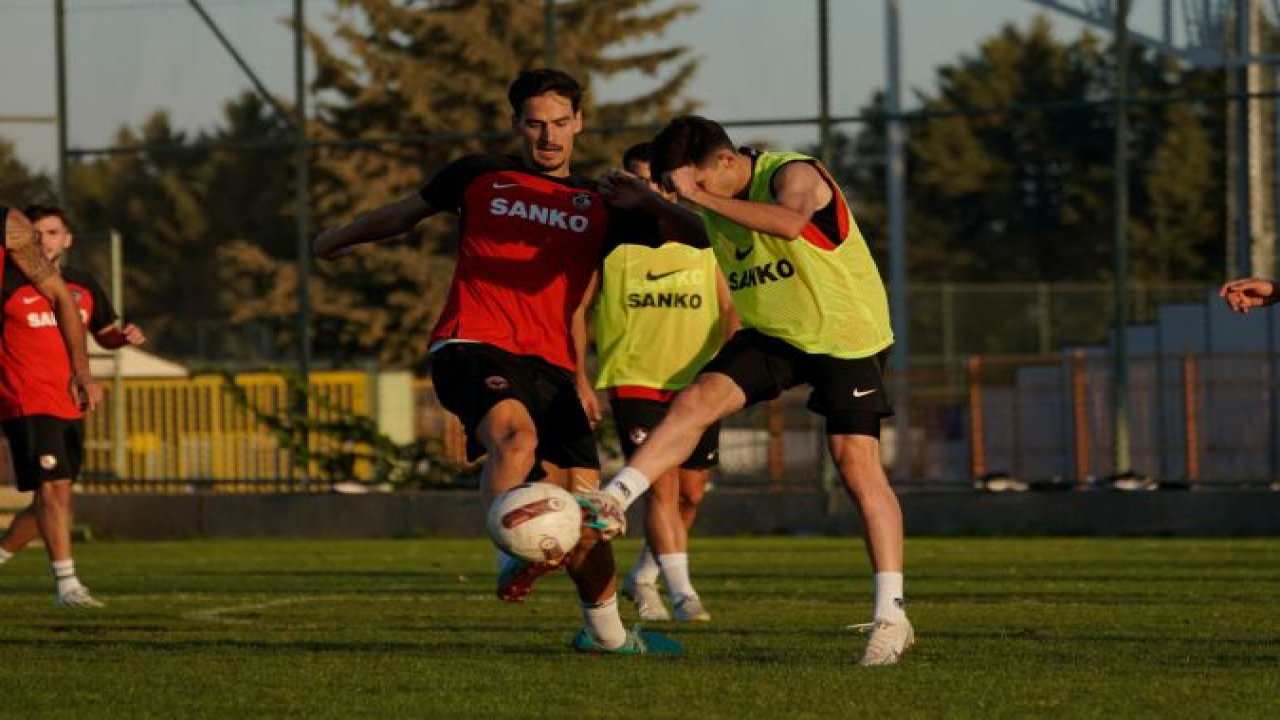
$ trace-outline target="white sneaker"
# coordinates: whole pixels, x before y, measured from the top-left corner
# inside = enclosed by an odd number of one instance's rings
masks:
[[[853,626],[854,629],[869,635],[865,651],[859,664],[863,666],[883,666],[896,664],[914,643],[914,631],[910,621],[905,618],[899,622],[891,622],[880,619],[870,623]]]
[[[58,594],[55,600],[55,605],[59,607],[72,608],[98,608],[105,607],[105,603],[98,600],[93,597],[87,587],[82,585],[72,589]]]
[[[711,620],[711,616],[705,608],[698,595],[685,595],[673,604],[675,620],[679,622],[706,622]]]
[[[662,601],[661,593],[654,583],[636,583],[629,575],[622,584],[621,591],[623,596],[633,601],[638,616],[640,620],[651,622],[656,621],[668,621],[672,619]]]

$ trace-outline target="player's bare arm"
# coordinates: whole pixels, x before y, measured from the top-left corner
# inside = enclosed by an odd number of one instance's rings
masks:
[[[321,232],[312,242],[312,251],[315,256],[325,259],[334,259],[348,249],[361,244],[376,242],[405,234],[420,222],[438,211],[427,203],[416,191],[396,201],[369,212],[342,226]]]
[[[575,376],[575,387],[588,419],[593,425],[599,422],[602,416],[598,398],[595,392],[594,383],[588,375],[586,362],[588,341],[589,336],[586,317],[599,292],[600,271],[598,267],[593,273],[581,301],[572,318],[571,331],[577,361]]]
[[[753,202],[707,191],[695,180],[695,166],[689,165],[677,168],[668,173],[664,183],[679,194],[682,199],[750,229],[783,238],[795,238],[801,234],[815,212],[828,204],[832,198],[832,191],[820,171],[806,162],[792,162],[781,168],[773,180],[777,204]]]
[[[602,182],[601,190],[610,204],[625,209],[643,208],[657,217],[679,242],[704,248],[708,242],[702,218],[695,212],[677,203],[672,202],[653,190],[649,183],[634,174],[621,170],[613,170],[606,175]]]
[[[1233,280],[1223,285],[1219,292],[1219,296],[1223,298],[1234,312],[1245,313],[1254,308],[1268,306],[1280,301],[1280,295],[1277,291],[1276,285],[1273,281],[1261,278],[1250,277]]]

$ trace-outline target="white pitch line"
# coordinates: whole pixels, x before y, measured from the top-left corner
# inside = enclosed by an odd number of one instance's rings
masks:
[[[310,598],[300,596],[274,600],[265,602],[195,611],[184,613],[181,617],[191,620],[236,625],[253,625],[258,623],[254,620],[223,617],[225,615],[254,611],[304,602]]]

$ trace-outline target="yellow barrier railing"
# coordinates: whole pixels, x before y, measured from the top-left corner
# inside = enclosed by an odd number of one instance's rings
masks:
[[[104,406],[86,418],[85,485],[121,490],[187,490],[199,486],[220,491],[245,492],[313,489],[313,484],[302,485],[303,476],[316,478],[318,467],[296,468],[277,438],[226,389],[223,377],[206,375],[187,379],[126,380],[123,384],[125,454],[122,468],[113,467],[111,427],[112,405],[117,401],[108,382]],[[347,414],[368,414],[370,407],[370,382],[368,373],[357,371],[312,372],[309,385],[327,402],[309,402],[308,413],[313,421],[332,422]],[[285,378],[277,373],[245,373],[234,378],[251,405],[264,415],[285,416],[291,397]],[[340,451],[345,440],[314,432],[308,436],[308,446],[313,455]],[[372,474],[372,464],[362,459],[353,466],[351,479],[367,480]],[[95,478],[113,478],[110,482],[95,483]],[[327,480],[314,489],[327,489]]]

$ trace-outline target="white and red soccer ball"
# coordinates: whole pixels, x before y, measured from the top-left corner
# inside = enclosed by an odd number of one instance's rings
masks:
[[[509,554],[531,562],[544,563],[560,563],[576,546],[581,538],[582,511],[576,500],[569,492],[549,482],[535,482],[517,486],[499,496],[490,507],[487,518],[487,527],[490,537],[497,546]]]

